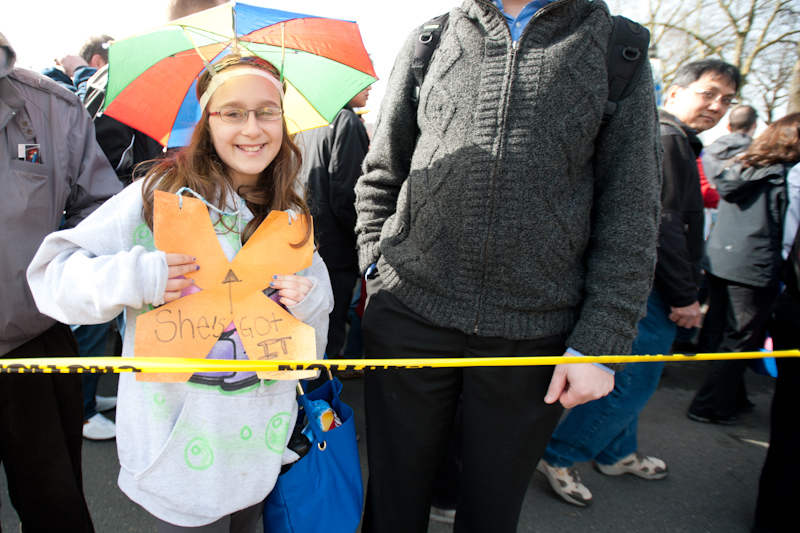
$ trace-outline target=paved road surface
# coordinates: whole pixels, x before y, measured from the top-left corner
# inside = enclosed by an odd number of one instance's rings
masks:
[[[555,496],[543,476],[537,473],[531,482],[520,519],[519,532],[557,532],[570,531],[593,532],[705,532],[746,533],[751,528],[758,481],[769,435],[768,414],[774,384],[773,379],[748,372],[747,381],[751,397],[757,404],[755,412],[743,416],[739,426],[724,427],[693,422],[685,418],[685,410],[705,375],[708,362],[668,363],[659,388],[641,416],[639,436],[641,452],[663,458],[669,465],[670,475],[661,481],[647,481],[632,476],[608,477],[599,474],[588,464],[579,465],[580,475],[594,494],[594,504],[587,510],[570,505]],[[116,486],[118,466],[114,441],[94,442],[84,440],[83,465],[85,491],[97,533],[138,532],[151,533],[155,528],[149,515],[126,498]],[[356,409],[357,426],[361,435],[360,448],[365,479],[366,473],[362,380],[349,380],[345,382],[345,400]],[[4,474],[0,474],[0,523],[6,533],[18,531],[19,521],[9,502]],[[103,376],[100,383],[100,395],[114,395],[116,376]],[[450,526],[431,523],[429,533],[443,533],[453,530]],[[325,532],[324,522],[319,531]]]

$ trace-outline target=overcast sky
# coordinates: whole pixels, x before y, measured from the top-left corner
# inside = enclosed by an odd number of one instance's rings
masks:
[[[0,30],[10,41],[18,56],[17,66],[37,71],[53,64],[53,59],[70,53],[76,54],[87,37],[104,33],[119,39],[154,28],[166,22],[166,0],[0,0]],[[384,91],[384,82],[388,77],[395,57],[406,36],[417,26],[459,4],[461,0],[408,0],[396,3],[383,0],[250,0],[246,3],[297,12],[358,22],[365,46],[370,54],[380,81],[374,85],[367,108],[376,110]]]
[[[70,53],[77,54],[86,37],[104,33],[119,39],[154,28],[166,22],[166,0],[0,0],[0,31],[8,38],[18,55],[17,66],[37,71],[53,64],[53,59]],[[372,58],[379,80],[373,87],[367,109],[377,111],[397,52],[408,34],[417,26],[459,4],[461,0],[407,0],[400,2],[389,2],[385,0],[250,0],[246,3],[358,22],[365,46]],[[619,3],[626,16],[637,16],[632,11],[636,1],[631,0]],[[708,141],[728,132],[723,129],[724,121],[705,137]],[[370,113],[366,118],[368,122],[375,122],[375,114]]]

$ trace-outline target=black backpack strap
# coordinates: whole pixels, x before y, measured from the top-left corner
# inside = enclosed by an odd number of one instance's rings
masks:
[[[605,126],[610,120],[616,110],[618,102],[629,95],[633,91],[641,76],[645,62],[648,61],[648,53],[650,33],[647,28],[622,16],[613,16],[613,26],[608,49],[607,58],[609,91],[601,125]]]
[[[411,99],[414,105],[418,105],[420,89],[422,84],[434,52],[438,45],[442,34],[445,30],[448,24],[449,18],[449,12],[432,19],[423,25],[417,40],[414,51],[414,56],[411,65],[412,72],[416,80],[416,84]]]

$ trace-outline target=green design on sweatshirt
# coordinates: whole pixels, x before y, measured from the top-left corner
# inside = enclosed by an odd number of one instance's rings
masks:
[[[141,246],[150,251],[155,251],[156,249],[154,241],[154,237],[152,232],[145,222],[143,223],[135,229],[133,237],[133,244]]]
[[[286,437],[288,433],[291,414],[287,412],[282,412],[273,416],[267,425],[266,434],[266,444],[269,449],[276,453],[282,454],[284,450],[286,442]]]
[[[195,438],[189,442],[185,450],[185,459],[188,467],[195,470],[206,470],[214,463],[214,454],[209,442],[202,438]]]
[[[233,249],[237,252],[241,249],[242,245],[241,246],[240,230],[237,226],[238,222],[238,216],[222,215],[214,226],[217,234],[223,236],[230,244]]]

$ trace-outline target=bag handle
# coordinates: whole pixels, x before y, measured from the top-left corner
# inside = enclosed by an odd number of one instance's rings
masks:
[[[298,401],[303,408],[307,418],[308,418],[308,422],[318,447],[322,452],[326,447],[325,433],[308,415],[311,411],[311,406],[302,387],[298,381],[297,385]],[[330,368],[326,368],[330,382],[333,378]]]

